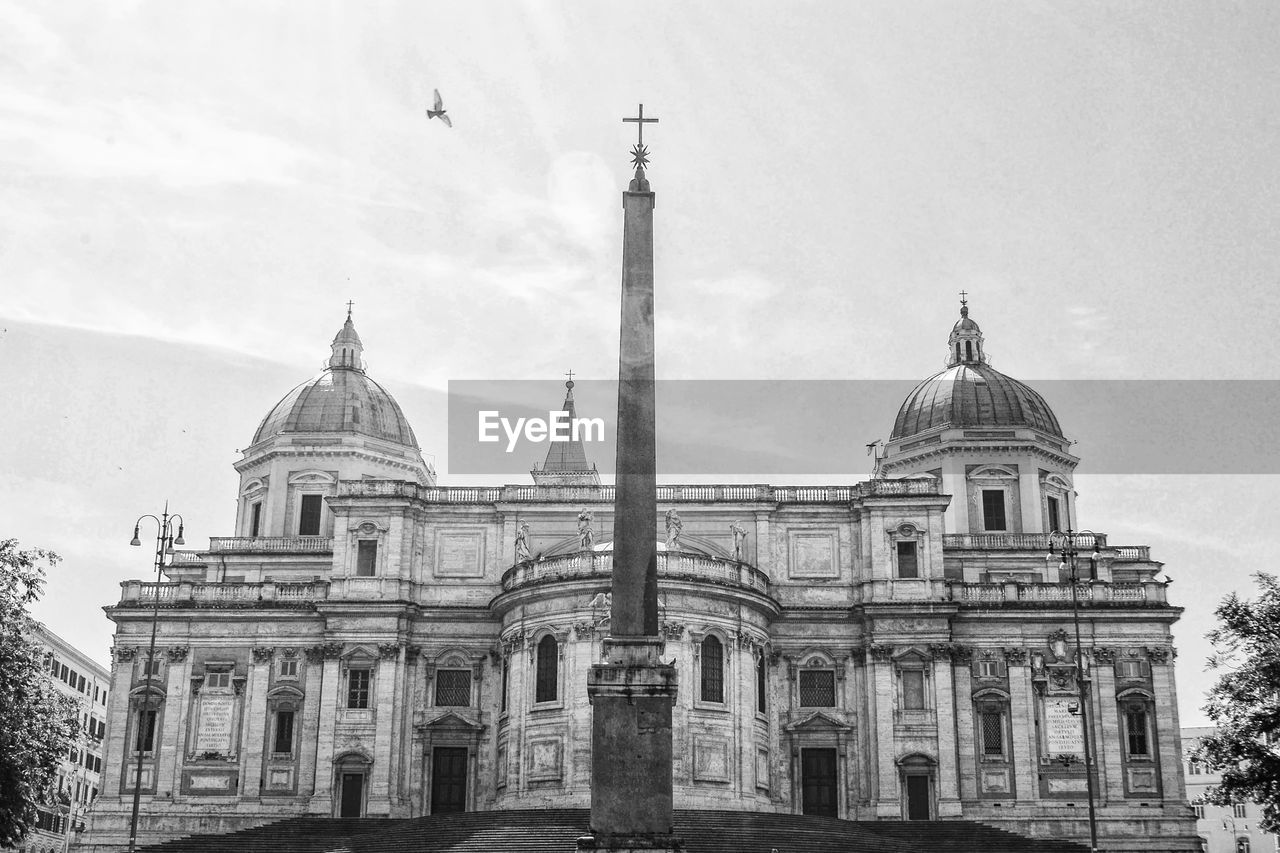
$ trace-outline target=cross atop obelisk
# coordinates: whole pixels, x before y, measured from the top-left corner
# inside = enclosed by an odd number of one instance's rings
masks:
[[[638,107],[638,113],[636,117],[624,117],[622,122],[637,123],[638,127],[638,142],[631,150],[632,164],[636,169],[635,177],[630,187],[631,191],[648,192],[648,186],[644,176],[644,169],[648,164],[648,149],[643,143],[643,127],[645,123],[658,123],[659,119],[651,117],[645,118],[642,102]]]

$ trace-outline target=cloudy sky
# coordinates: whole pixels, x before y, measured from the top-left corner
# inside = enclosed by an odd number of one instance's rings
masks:
[[[1277,140],[1280,7],[1270,3],[948,2],[620,4],[614,3],[0,3],[0,371],[8,394],[0,415],[0,534],[62,553],[37,617],[105,661],[112,628],[98,608],[117,599],[119,581],[149,573],[147,550],[127,547],[134,517],[172,502],[195,545],[232,530],[236,481],[231,465],[272,403],[318,369],[352,299],[371,372],[399,398],[427,454],[448,472],[443,392],[449,379],[509,379],[610,378],[616,367],[620,205],[637,102],[662,121],[647,130],[657,208],[659,374],[684,379],[918,379],[939,369],[959,290],[967,290],[997,367],[1025,380],[1277,379],[1280,262]],[[1277,476],[1089,473],[1089,447],[1108,442],[1057,411],[1084,460],[1078,481],[1083,526],[1110,532],[1112,543],[1150,543],[1175,582],[1169,592],[1188,612],[1176,630],[1183,722],[1198,722],[1212,605],[1280,551],[1273,511],[1280,493]],[[451,130],[423,115],[437,86],[455,123]],[[1207,448],[1222,439],[1198,421],[1188,431]],[[1163,413],[1136,410],[1131,419],[1162,424]]]

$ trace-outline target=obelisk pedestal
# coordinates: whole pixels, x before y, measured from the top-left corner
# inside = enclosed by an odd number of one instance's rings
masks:
[[[604,640],[603,663],[594,665],[588,673],[588,695],[593,707],[591,835],[579,838],[578,849],[623,853],[684,850],[672,831],[672,709],[678,689],[675,666],[660,661],[665,647],[659,634],[657,584],[656,431],[654,337],[653,218],[654,198],[644,174],[646,154],[642,141],[644,119],[641,105],[640,121],[641,143],[632,150],[636,173],[623,197],[624,221],[622,299],[617,432],[617,475],[615,505],[610,636]]]

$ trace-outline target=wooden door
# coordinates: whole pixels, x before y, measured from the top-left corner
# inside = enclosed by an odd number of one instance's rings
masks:
[[[466,805],[468,750],[464,747],[438,747],[433,749],[432,761],[431,814],[435,814],[465,811]]]
[[[837,817],[838,813],[837,801],[836,750],[828,748],[802,749],[801,755],[802,771],[802,810],[804,814]]]

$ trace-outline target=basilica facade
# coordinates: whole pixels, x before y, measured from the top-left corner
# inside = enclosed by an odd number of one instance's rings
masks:
[[[658,573],[664,656],[678,667],[673,777],[676,807],[799,813],[865,820],[975,819],[1034,835],[1086,838],[1091,770],[1100,834],[1107,850],[1198,850],[1183,787],[1170,630],[1178,615],[1147,546],[1112,544],[1103,533],[1073,537],[1079,553],[1065,558],[1051,532],[1078,528],[1071,442],[1038,392],[990,367],[981,330],[964,307],[947,341],[948,367],[920,383],[901,405],[873,480],[841,486],[659,485]],[[204,550],[175,553],[164,582],[128,581],[108,613],[116,625],[103,792],[89,819],[88,847],[116,850],[127,838],[135,784],[141,787],[139,841],[238,828],[298,814],[407,817],[440,812],[589,805],[592,717],[585,680],[608,635],[613,497],[579,443],[558,443],[528,483],[485,487],[441,486],[396,401],[363,368],[363,345],[348,315],[324,372],[291,391],[264,417],[241,460],[236,528]],[[157,655],[147,655],[157,613]]]

